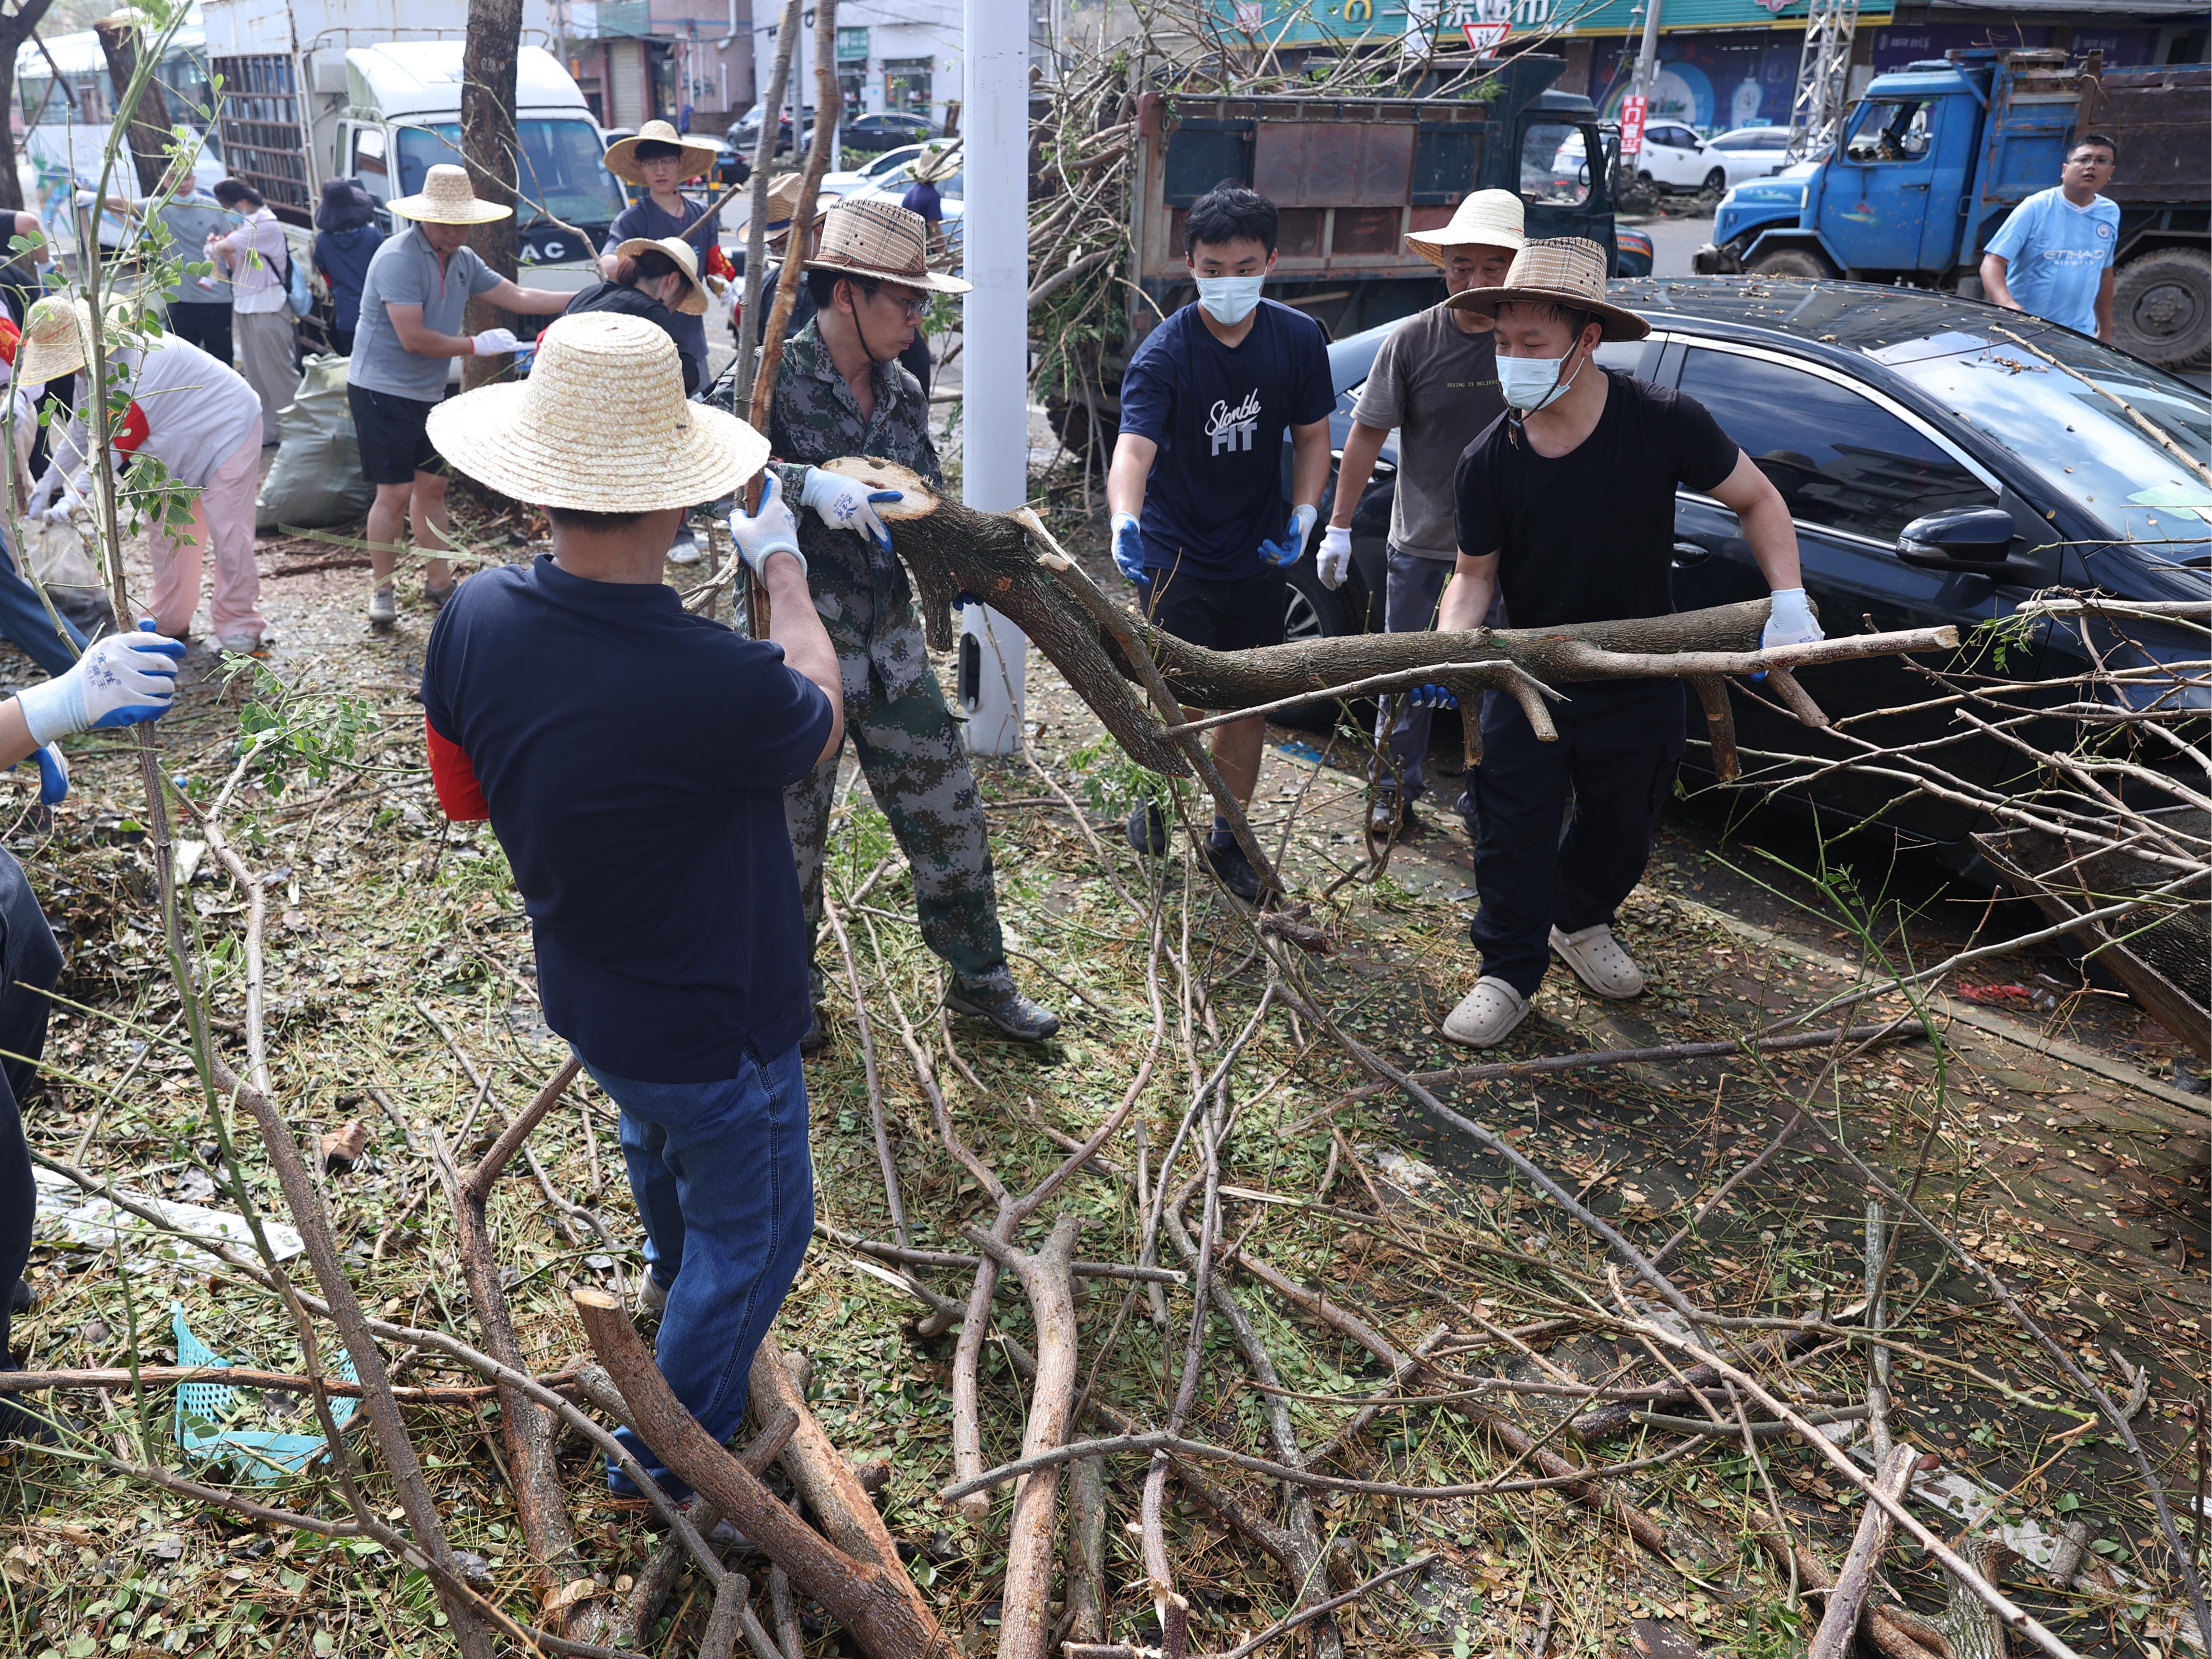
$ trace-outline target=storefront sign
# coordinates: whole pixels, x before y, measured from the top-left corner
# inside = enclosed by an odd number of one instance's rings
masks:
[[[1209,0],[1222,27],[1281,45],[1308,45],[1403,38],[1409,55],[1482,47],[1469,27],[1508,22],[1510,36],[1554,34],[1577,36],[1626,35],[1640,32],[1644,0]],[[1667,0],[1662,35],[1802,26],[1808,0]],[[1893,0],[1863,0],[1858,15],[1861,26],[1888,23]],[[1487,41],[1492,31],[1482,28],[1480,40]]]
[[[865,60],[870,56],[870,28],[866,26],[855,27],[839,27],[836,32],[836,54],[840,62]]]
[[[1620,117],[1620,154],[1625,156],[1639,154],[1647,110],[1647,99],[1643,94],[1627,95],[1622,101]]]

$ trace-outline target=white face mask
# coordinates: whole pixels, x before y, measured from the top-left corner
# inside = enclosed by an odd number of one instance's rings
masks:
[[[1200,304],[1214,319],[1225,326],[1235,326],[1250,314],[1260,302],[1265,274],[1250,276],[1202,276],[1195,278]]]
[[[1554,402],[1571,386],[1574,377],[1571,374],[1565,384],[1560,383],[1560,371],[1572,352],[1572,349],[1559,358],[1535,358],[1498,356],[1496,360],[1502,394],[1508,405],[1525,415],[1534,413]]]

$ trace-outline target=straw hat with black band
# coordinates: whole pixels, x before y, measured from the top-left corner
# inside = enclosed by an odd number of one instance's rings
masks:
[[[14,378],[27,385],[61,380],[83,370],[91,354],[91,311],[87,300],[57,293],[40,296],[27,311],[15,355]],[[138,314],[132,302],[116,299],[105,307],[106,343],[110,349],[150,347],[161,331],[158,318]]]
[[[1443,266],[1447,248],[1473,245],[1492,246],[1516,252],[1528,245],[1524,230],[1523,200],[1515,192],[1494,188],[1471,192],[1460,204],[1447,225],[1405,236],[1407,248],[1433,264]]]
[[[1493,325],[1499,305],[1518,302],[1544,303],[1576,312],[1601,325],[1604,342],[1640,341],[1650,333],[1650,325],[1636,314],[1605,301],[1607,254],[1601,245],[1579,238],[1564,238],[1528,242],[1516,256],[1502,286],[1470,289],[1444,301],[1446,307],[1471,313],[1486,325]]]
[[[658,143],[680,151],[680,179],[690,179],[710,173],[719,159],[719,152],[713,148],[690,143],[664,118],[646,121],[635,135],[618,141],[606,149],[605,164],[617,177],[641,186],[649,185],[638,164],[637,151],[641,145]]]
[[[777,175],[769,183],[763,231],[772,246],[791,229],[803,182],[803,174],[794,172]],[[828,205],[837,198],[817,195],[811,222],[818,226],[826,216]]]
[[[529,380],[483,386],[442,402],[428,417],[428,434],[435,448],[457,469],[499,492],[531,505],[607,513],[646,513],[688,507],[729,495],[759,471],[769,457],[769,441],[735,415],[685,398],[678,349],[665,330],[642,319],[605,312],[559,316],[541,335]]]
[[[837,202],[824,216],[818,251],[804,263],[805,270],[825,270],[908,286],[926,292],[954,295],[969,292],[973,285],[951,276],[927,269],[927,223],[921,216],[896,204],[876,199]]]
[[[932,146],[926,147],[921,155],[908,165],[909,176],[915,182],[935,182],[957,171],[962,164],[961,151],[957,146]]]
[[[440,164],[428,168],[421,191],[389,202],[388,211],[407,219],[453,225],[476,225],[512,216],[512,208],[476,198],[466,169],[459,165]]]
[[[703,315],[709,307],[709,296],[699,276],[695,250],[679,236],[659,239],[632,238],[619,243],[614,252],[618,261],[648,252],[659,252],[675,264],[686,286],[673,303],[672,309],[686,315]]]

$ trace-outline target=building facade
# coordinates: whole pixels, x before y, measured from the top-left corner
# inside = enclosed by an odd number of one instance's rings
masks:
[[[666,119],[684,130],[719,137],[757,98],[751,0],[554,0],[554,30],[561,36],[556,48],[604,126],[635,130],[650,118]]]
[[[963,9],[958,0],[842,0],[836,14],[836,73],[847,116],[887,111],[923,115],[941,130],[957,127],[963,80]],[[781,20],[764,12],[752,40],[754,85],[767,85],[777,46]],[[814,102],[811,29],[794,53],[793,91],[786,105],[802,101],[811,108]]]

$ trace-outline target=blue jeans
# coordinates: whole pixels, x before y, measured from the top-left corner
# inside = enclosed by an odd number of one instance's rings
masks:
[[[0,538],[0,634],[18,646],[52,677],[58,677],[75,665],[77,655],[57,632],[55,617],[50,617],[40,595],[21,572],[3,538]],[[60,617],[60,625],[80,652],[87,643],[82,633],[65,617]]]
[[[620,1138],[631,1188],[646,1231],[647,1268],[669,1291],[656,1346],[656,1363],[677,1398],[719,1443],[732,1438],[744,1418],[750,1364],[801,1264],[813,1224],[806,1087],[797,1046],[764,1064],[748,1057],[738,1077],[704,1084],[637,1082],[586,1067],[621,1109]],[[657,1481],[679,1499],[690,1492],[636,1436],[623,1429],[619,1437]],[[620,1494],[635,1491],[609,1460],[609,1486]]]

